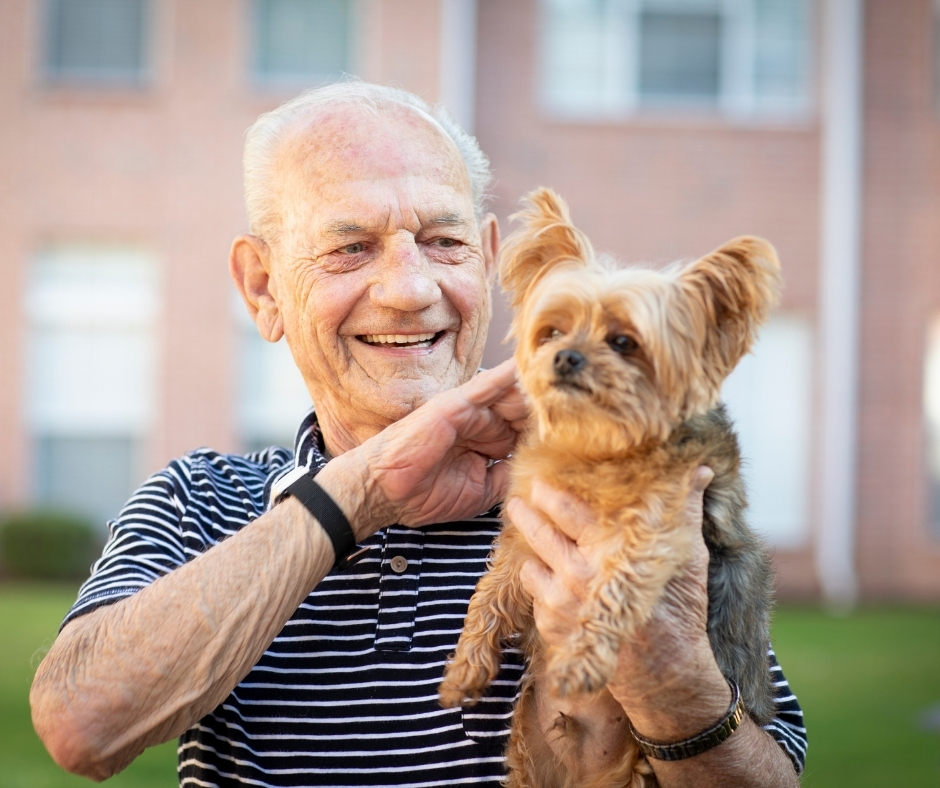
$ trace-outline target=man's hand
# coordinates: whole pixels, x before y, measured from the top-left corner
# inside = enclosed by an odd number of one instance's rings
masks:
[[[495,461],[505,459],[512,451],[525,422],[526,410],[521,394],[515,384],[515,366],[511,359],[488,371],[481,372],[459,388],[438,394],[417,410],[354,449],[331,461],[318,477],[318,482],[334,497],[347,514],[360,540],[383,526],[395,523],[413,526],[452,521],[475,516],[502,500],[508,480],[506,465]]]
[[[688,738],[710,727],[727,713],[732,694],[716,663],[707,637],[707,592],[708,552],[701,534],[703,493],[714,474],[705,466],[697,471],[689,494],[683,522],[676,526],[689,531],[694,548],[688,564],[670,581],[649,622],[621,647],[618,666],[607,691],[625,711],[635,728],[652,740],[671,742]],[[532,486],[531,504],[514,498],[507,503],[507,511],[537,557],[523,565],[522,583],[533,599],[535,624],[547,645],[563,643],[580,624],[580,610],[585,603],[588,581],[598,573],[605,555],[597,546],[597,521],[588,506],[572,497],[537,481]],[[799,783],[791,763],[774,741],[747,718],[732,738],[720,746],[694,758],[673,762],[651,761],[662,788],[669,786],[794,786]],[[595,709],[578,704],[581,728],[589,733],[603,729],[595,723],[610,716],[608,695],[600,698]],[[604,766],[584,758],[587,773]],[[598,748],[582,743],[585,756]],[[572,703],[566,702],[565,713],[571,714]]]
[[[30,696],[35,728],[57,762],[70,771],[101,780],[122,769],[146,747],[176,737],[219,704],[254,665],[301,602],[333,566],[332,543],[299,501],[289,498],[202,555],[157,580],[137,594],[73,620],[65,627],[39,668]],[[360,538],[394,521],[415,525],[477,515],[501,499],[506,483],[506,467],[489,461],[508,456],[524,423],[525,409],[515,383],[512,362],[480,374],[459,389],[440,395],[363,446],[331,460],[317,478],[347,513]]]

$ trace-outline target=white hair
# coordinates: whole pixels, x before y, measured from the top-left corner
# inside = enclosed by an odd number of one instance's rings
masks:
[[[331,104],[352,104],[377,114],[383,109],[396,106],[406,107],[423,116],[454,142],[467,169],[475,214],[479,221],[485,212],[491,178],[490,162],[480,148],[475,138],[465,132],[446,109],[439,105],[432,106],[416,95],[400,89],[353,80],[346,80],[306,91],[272,111],[261,115],[247,132],[243,161],[245,198],[250,232],[271,242],[277,241],[282,223],[281,210],[271,181],[279,148],[285,135],[295,122],[319,108]]]

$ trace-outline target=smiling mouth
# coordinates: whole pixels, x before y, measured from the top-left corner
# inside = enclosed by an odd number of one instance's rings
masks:
[[[446,332],[441,331],[436,333],[427,333],[406,335],[402,334],[385,334],[361,335],[357,337],[360,341],[373,346],[382,347],[429,348]]]

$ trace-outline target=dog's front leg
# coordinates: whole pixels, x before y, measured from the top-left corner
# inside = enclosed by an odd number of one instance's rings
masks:
[[[518,573],[521,556],[519,550],[513,550],[510,543],[520,541],[508,522],[494,552],[492,567],[480,580],[470,602],[463,630],[453,659],[445,668],[443,681],[439,688],[441,704],[448,707],[475,702],[498,673],[501,663],[503,641],[512,634],[526,631],[531,627],[532,603],[519,582]]]
[[[688,551],[688,545],[650,534],[649,538],[622,545],[604,565],[602,573],[596,580],[581,611],[579,625],[566,642],[553,648],[548,659],[547,676],[549,691],[562,698],[572,695],[598,692],[604,689],[613,676],[622,644],[647,622],[668,581]]]

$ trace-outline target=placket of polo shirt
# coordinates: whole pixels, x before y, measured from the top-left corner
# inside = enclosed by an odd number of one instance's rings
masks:
[[[421,530],[407,528],[400,526],[389,526],[386,531],[380,568],[379,609],[374,646],[376,650],[389,651],[406,651],[410,649],[414,631],[423,546],[425,535]],[[403,569],[402,558],[407,564]]]

